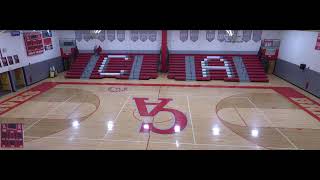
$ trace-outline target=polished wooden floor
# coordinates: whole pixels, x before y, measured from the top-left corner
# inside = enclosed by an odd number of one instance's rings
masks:
[[[2,108],[7,107],[11,100],[26,93],[30,95],[19,103],[3,111],[0,116],[0,123],[24,123],[24,149],[107,149],[152,150],[156,149],[165,150],[173,149],[190,150],[214,149],[237,150],[294,149],[320,149],[320,116],[318,112],[319,99],[272,75],[269,76],[270,83],[243,83],[216,81],[204,82],[184,82],[165,79],[164,75],[157,79],[144,81],[135,81],[108,79],[94,80],[77,80],[65,79],[61,73],[57,78],[45,80],[30,87],[24,88],[15,93],[0,98]],[[312,104],[312,107],[306,106]]]

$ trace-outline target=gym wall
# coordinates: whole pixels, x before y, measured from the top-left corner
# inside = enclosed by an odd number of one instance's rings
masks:
[[[286,31],[281,31],[281,41],[278,60],[277,60],[275,69],[274,74],[311,93],[319,97],[320,97],[320,50],[315,50],[318,33],[310,31],[297,31],[290,30]],[[299,68],[300,64],[306,64],[306,68],[307,69],[303,70]]]
[[[317,41],[318,32],[306,31],[285,31],[281,32],[281,34],[282,39],[279,54],[279,59],[281,59],[294,64],[299,65],[303,63],[307,65],[310,69],[320,73],[320,50],[315,50],[316,41]]]
[[[125,30],[125,39],[122,41],[119,40],[118,34],[118,30],[114,31],[103,31],[100,33],[104,34],[104,39],[101,41],[97,39],[91,39],[89,36],[86,40],[82,37],[79,39],[76,38],[76,32],[86,32],[84,31],[77,31],[61,30],[57,32],[57,36],[61,39],[77,39],[76,44],[77,42],[78,49],[83,52],[92,52],[95,45],[100,45],[102,49],[110,53],[142,52],[145,53],[159,53],[161,45],[161,31],[156,31],[157,33],[156,38],[153,42],[148,39],[144,41],[141,40],[140,32],[145,32],[138,30],[138,39],[135,41],[132,40],[132,34],[131,30]],[[216,29],[215,31],[215,36],[213,40],[209,42],[206,38],[206,31],[200,30],[197,38],[195,41],[191,41],[190,30],[188,30],[188,37],[186,41],[181,41],[180,36],[180,30],[168,30],[168,46],[170,53],[236,53],[240,53],[247,54],[245,53],[257,54],[261,43],[260,39],[259,41],[254,41],[250,38],[249,42],[233,43],[221,42],[217,40],[218,34]],[[279,39],[280,31],[267,31],[263,30],[260,38],[275,39]]]
[[[6,57],[9,56],[18,55],[20,63],[16,63],[12,65],[4,66],[0,67],[0,73],[11,71],[18,68],[24,67],[27,84],[28,85],[32,84],[48,77],[49,75],[49,65],[55,65],[59,72],[63,71],[63,66],[62,61],[60,55],[59,40],[56,35],[56,31],[52,31],[52,35],[51,39],[52,41],[53,49],[49,50],[45,50],[42,54],[39,54],[31,56],[27,56],[26,49],[22,32],[19,36],[11,36],[11,33],[0,33],[0,47],[2,52],[2,56]]]
[[[161,41],[161,30],[152,31],[156,33],[155,39],[151,41],[148,37],[145,41],[142,41],[139,33],[136,41],[133,41],[131,31],[127,30],[120,32],[124,32],[124,39],[118,36],[118,30],[113,31],[106,31],[108,30],[100,32],[104,35],[102,41],[88,37],[88,39],[80,38],[82,39],[76,39],[76,37],[76,33],[86,32],[88,31],[57,31],[58,33],[59,39],[75,39],[78,48],[80,52],[92,52],[95,45],[100,45],[103,50],[109,53],[127,53],[131,52],[136,53],[160,53]],[[141,32],[146,32],[144,31],[138,31]]]
[[[263,30],[259,40],[255,41],[253,40],[253,36],[251,33],[251,38],[247,42],[240,40],[243,42],[238,42],[232,43],[223,41],[219,41],[218,36],[218,30],[215,30],[215,35],[213,40],[208,38],[207,31],[200,30],[198,34],[197,40],[191,40],[191,31],[188,32],[188,37],[186,41],[182,41],[180,37],[180,31],[174,30],[176,31],[168,31],[168,42],[169,50],[173,53],[187,53],[185,54],[194,53],[206,53],[229,54],[257,54],[259,50],[261,43],[261,39],[279,39],[280,31],[269,31]]]

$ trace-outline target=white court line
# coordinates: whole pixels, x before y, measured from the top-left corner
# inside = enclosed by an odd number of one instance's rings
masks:
[[[299,150],[295,148],[286,148],[272,147],[265,147],[272,150]]]
[[[117,120],[120,114],[121,113],[128,102],[128,101],[131,97],[132,96],[128,96],[128,97],[122,106],[120,110],[115,118],[113,122],[115,123]],[[105,139],[105,138],[109,132],[110,131],[107,131],[104,136],[103,139]],[[98,149],[98,146],[102,144],[102,141],[97,147]]]
[[[191,122],[192,131],[193,135],[194,144],[196,144],[195,135],[193,125],[192,116],[190,107],[189,98],[187,95],[187,101],[188,105],[189,115]]]
[[[210,95],[206,96],[202,95],[198,95],[182,94],[172,94],[174,95],[169,94],[165,94],[166,97],[174,96],[178,97],[182,97],[186,96],[195,97],[207,98],[212,97],[217,98],[221,98],[221,96],[215,95],[217,96],[212,95],[212,96]],[[143,93],[139,94],[129,94],[125,93],[121,94],[117,93],[111,94],[112,93],[106,95],[108,96],[112,95],[113,96],[121,96],[125,95],[136,96],[156,96],[156,94],[147,94]],[[245,97],[240,97],[243,98]]]
[[[57,109],[62,105],[66,103],[68,101],[76,95],[72,95],[72,96],[68,98],[68,99],[61,103],[57,106],[54,108],[50,110],[39,120],[30,125],[29,127],[23,130],[23,132],[25,132],[39,122],[45,118],[48,114]]]
[[[229,147],[242,148],[240,147],[249,148],[263,148],[259,146],[255,146],[235,145],[231,145],[213,144],[203,144],[185,143],[180,143],[178,144],[187,145],[191,145],[208,146],[216,146],[225,147]],[[146,143],[147,141],[123,140],[104,139],[84,138],[79,138],[75,137],[74,140],[85,140],[94,141],[119,142],[125,142],[142,143]],[[176,143],[174,142],[166,142],[156,141],[152,141],[149,143],[162,144],[171,144],[176,145]],[[62,137],[43,137],[40,139],[55,139],[66,140],[66,138]],[[29,136],[25,136],[25,137],[32,138],[41,138],[39,137]],[[279,147],[278,149],[280,149]]]
[[[256,111],[262,113],[265,119],[273,126],[275,126],[269,118],[265,115],[264,111],[259,109],[247,96],[248,101],[255,107]],[[290,144],[295,148],[298,149],[298,147],[284,134],[278,129],[280,128],[274,127]]]

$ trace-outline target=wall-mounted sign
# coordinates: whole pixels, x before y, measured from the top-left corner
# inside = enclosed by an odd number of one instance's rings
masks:
[[[44,46],[45,50],[49,50],[53,49],[52,41],[51,38],[44,38],[43,41]]]
[[[320,33],[318,33],[318,35],[316,43],[315,50],[320,50]]]
[[[42,34],[38,32],[27,32],[25,33],[24,34],[24,38],[27,54],[29,56],[35,55],[38,54],[42,54],[44,51],[43,41],[42,38]]]
[[[8,59],[9,65],[13,65],[14,64],[12,56],[8,56],[7,59]]]
[[[8,66],[7,58],[6,57],[2,57],[1,59],[4,66]]]
[[[14,55],[13,58],[14,56],[15,63],[19,63],[19,59],[18,55]]]
[[[44,30],[46,31],[42,31],[42,34],[43,38],[53,37],[52,36],[52,31],[50,30]]]

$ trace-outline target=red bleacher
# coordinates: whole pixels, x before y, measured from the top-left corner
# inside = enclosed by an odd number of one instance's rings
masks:
[[[139,79],[143,80],[154,79],[158,77],[158,66],[160,58],[160,55],[158,54],[146,54],[144,55],[143,56],[143,61],[141,66],[140,75]]]
[[[170,56],[169,54],[169,69],[167,77],[170,79],[181,80],[186,80],[185,63],[185,57],[186,55],[175,54],[171,54]]]
[[[128,56],[128,60],[126,60],[123,58],[110,58],[107,66],[103,71],[103,72],[110,73],[120,73],[121,70],[125,70],[125,74],[124,75],[114,76],[105,76],[108,77],[114,77],[118,79],[129,79],[130,73],[132,68],[133,60],[134,62],[134,57],[132,56]]]
[[[89,61],[92,55],[93,54],[87,53],[82,53],[80,54],[79,54],[75,61],[72,64],[69,70],[69,71],[66,72],[65,77],[68,78],[81,78],[81,76]]]
[[[169,71],[167,77],[170,79],[181,80],[186,81],[185,60],[185,56],[194,56],[195,66],[196,80],[200,81],[219,80],[239,82],[239,78],[233,61],[233,55],[197,55],[175,54],[171,54],[169,57]],[[95,67],[92,72],[90,78],[93,79],[99,79],[109,77],[120,79],[129,79],[130,73],[131,72],[135,54],[128,54],[129,60],[125,60],[122,58],[111,58],[107,66],[102,72],[114,73],[118,73],[122,70],[126,71],[125,75],[115,76],[102,76],[98,71],[101,64],[106,54],[102,54],[97,62]],[[261,63],[260,62],[257,55],[236,55],[242,57],[243,62],[245,66],[251,82],[268,82],[268,78]],[[228,77],[226,70],[213,70],[209,71],[208,77],[203,77],[202,74],[201,61],[208,56],[223,56],[228,62],[232,72],[232,77]],[[158,77],[158,67],[160,56],[159,54],[144,54],[142,63],[140,73],[139,79],[146,80]],[[80,78],[92,54],[80,54],[75,61],[71,66],[70,70],[66,73],[65,78]],[[210,60],[208,65],[213,66],[224,66],[224,62],[217,60]]]
[[[132,69],[132,65],[134,61],[134,56],[137,54],[132,54],[128,55],[129,60],[126,60],[122,58],[110,58],[110,59],[105,69],[103,69],[103,72],[108,73],[120,73],[121,70],[125,70],[125,74],[124,75],[116,76],[101,76],[99,72],[98,71],[101,64],[103,60],[107,55],[106,54],[102,54],[99,59],[92,73],[90,78],[94,79],[109,78],[125,79],[129,79],[130,73]],[[152,79],[158,77],[158,66],[160,55],[158,54],[144,54],[142,63],[140,73],[139,79],[144,80]]]
[[[176,54],[171,54],[169,57],[169,72],[167,77],[170,79],[181,80],[186,80],[185,63],[185,56],[194,56],[196,76],[196,80],[201,81],[216,80],[220,80],[238,82],[240,81],[233,61],[233,55],[198,55]],[[258,58],[257,55],[236,55],[241,56],[246,67],[249,77],[250,81],[255,82],[268,82],[268,79],[263,67]],[[229,67],[231,67],[232,77],[228,77],[226,70],[213,70],[209,71],[208,77],[203,77],[202,74],[201,61],[208,56],[222,56],[226,59],[229,64]],[[214,66],[224,66],[224,62],[217,60],[210,60],[207,65]]]
[[[106,55],[105,54],[101,54],[97,62],[96,63],[96,64],[90,76],[91,79],[101,79],[105,76],[100,75],[100,73],[98,71],[101,64],[105,56],[106,58]]]
[[[243,63],[245,64],[247,72],[249,76],[250,81],[253,82],[269,82],[268,78],[260,61],[258,57],[256,56],[243,56],[242,59],[243,59]]]

